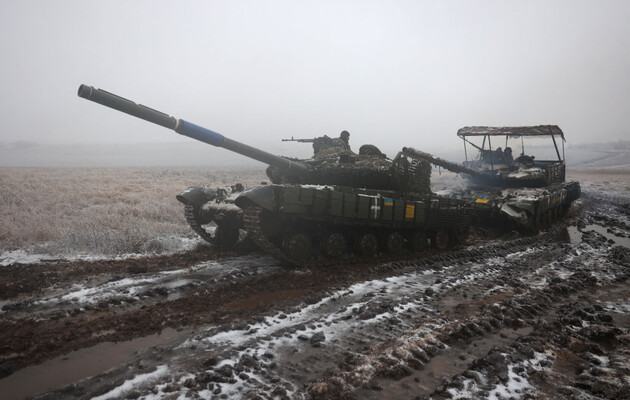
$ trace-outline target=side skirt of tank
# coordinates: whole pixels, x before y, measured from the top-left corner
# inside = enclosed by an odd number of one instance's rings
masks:
[[[244,193],[234,201],[243,211],[243,225],[252,239],[261,249],[277,258],[293,263],[321,263],[323,259],[331,259],[383,254],[393,255],[409,251],[422,251],[428,247],[429,239],[434,247],[442,249],[459,244],[464,240],[472,220],[472,212],[466,202],[438,197],[432,194],[408,194],[333,186],[293,185],[270,185],[258,187]]]

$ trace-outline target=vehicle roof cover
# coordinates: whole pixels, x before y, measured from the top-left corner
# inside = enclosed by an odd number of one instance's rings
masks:
[[[533,136],[546,136],[559,135],[564,140],[565,140],[563,132],[557,125],[539,125],[535,126],[509,127],[496,127],[480,126],[464,127],[458,130],[457,134],[459,137],[476,136],[506,136],[510,137]]]

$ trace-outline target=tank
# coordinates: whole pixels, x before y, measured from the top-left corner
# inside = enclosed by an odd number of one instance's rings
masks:
[[[579,198],[581,190],[578,182],[565,180],[564,133],[556,124],[518,127],[497,127],[477,126],[461,128],[457,134],[463,141],[466,161],[461,164],[451,162],[413,148],[404,148],[403,153],[413,159],[426,161],[432,164],[460,174],[470,182],[467,188],[452,191],[450,195],[470,201],[474,208],[479,222],[489,225],[508,225],[530,231],[536,231],[549,225],[565,215],[572,202]],[[556,155],[556,159],[538,160],[534,154],[525,154],[525,139],[545,138],[553,145],[551,153]],[[516,159],[512,154],[512,149],[507,144],[520,141],[521,151]],[[476,155],[469,160],[468,146],[472,146],[476,151]],[[492,140],[505,144],[505,150],[500,147],[492,148]],[[558,145],[559,140],[562,145],[562,156]],[[533,150],[542,150],[539,146]],[[474,143],[475,139],[481,143]]]
[[[218,133],[91,86],[81,85],[77,93],[81,97],[156,124],[205,143],[222,148],[265,163],[271,184],[262,183],[252,188],[244,188],[240,183],[229,187],[191,187],[175,197],[184,205],[186,218],[194,231],[210,243],[225,248],[232,246],[245,234],[262,250],[278,258],[294,264],[377,256],[386,253],[395,255],[424,250],[429,246],[444,249],[464,241],[473,217],[472,207],[468,201],[438,196],[430,190],[431,163],[410,157],[402,151],[389,160],[373,145],[362,146],[358,155],[342,139],[325,137],[308,140],[318,147],[312,158],[303,160],[275,155],[231,139]]]

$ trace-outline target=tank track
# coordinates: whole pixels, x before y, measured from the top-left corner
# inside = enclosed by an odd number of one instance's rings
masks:
[[[263,231],[260,216],[263,211],[263,207],[254,206],[243,209],[243,217],[244,229],[248,231],[248,236],[260,250],[285,263],[296,266],[309,268],[316,267],[340,267],[362,263],[369,264],[389,262],[416,263],[425,264],[425,260],[451,260],[462,257],[481,256],[485,254],[500,256],[510,253],[516,248],[555,240],[562,228],[561,226],[552,227],[538,235],[520,238],[474,249],[453,248],[442,250],[431,248],[421,252],[411,253],[407,252],[397,255],[386,254],[382,253],[375,257],[368,257],[355,254],[347,254],[344,259],[331,259],[321,256],[301,261],[294,261],[287,257],[282,250],[267,237]]]
[[[252,206],[244,209],[242,217],[244,228],[247,232],[248,237],[262,250],[266,253],[276,258],[286,262],[292,263],[276,245],[269,240],[262,230],[260,216],[263,211],[263,208],[258,206]]]
[[[561,232],[566,226],[561,225],[552,227],[536,235],[516,238],[511,240],[465,247],[466,248],[441,250],[431,249],[417,253],[408,253],[396,256],[384,254],[374,257],[366,257],[354,255],[342,260],[331,260],[323,257],[298,263],[300,267],[316,268],[325,267],[341,267],[349,265],[364,264],[370,269],[377,270],[383,268],[394,270],[401,268],[418,267],[422,268],[431,266],[438,262],[453,262],[458,260],[485,257],[503,257],[516,251],[522,251],[537,245],[545,245],[551,242],[556,242]],[[269,247],[263,247],[254,239],[254,243],[267,253],[296,267],[296,262],[289,259],[272,243],[265,237]]]
[[[260,216],[264,208],[257,206],[251,206],[243,210],[243,224],[248,233],[248,237],[264,252],[287,264],[294,265],[298,265],[301,267],[319,267],[340,266],[352,264],[368,260],[368,258],[348,254],[345,259],[337,260],[328,259],[322,256],[305,260],[296,261],[289,258],[277,245],[270,241],[263,231]],[[384,261],[380,257],[379,260]]]
[[[197,219],[195,208],[193,205],[185,205],[185,216],[188,223],[193,230],[202,238],[213,245],[217,244],[215,238],[210,234],[202,227]]]

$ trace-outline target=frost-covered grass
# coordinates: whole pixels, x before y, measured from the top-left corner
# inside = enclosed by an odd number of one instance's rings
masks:
[[[174,197],[189,186],[228,186],[241,181],[246,187],[267,179],[263,169],[157,168],[74,168],[54,169],[32,168],[0,168],[0,252],[19,249],[51,254],[114,254],[163,251],[170,241],[164,238],[193,235],[183,216],[183,207]]]

